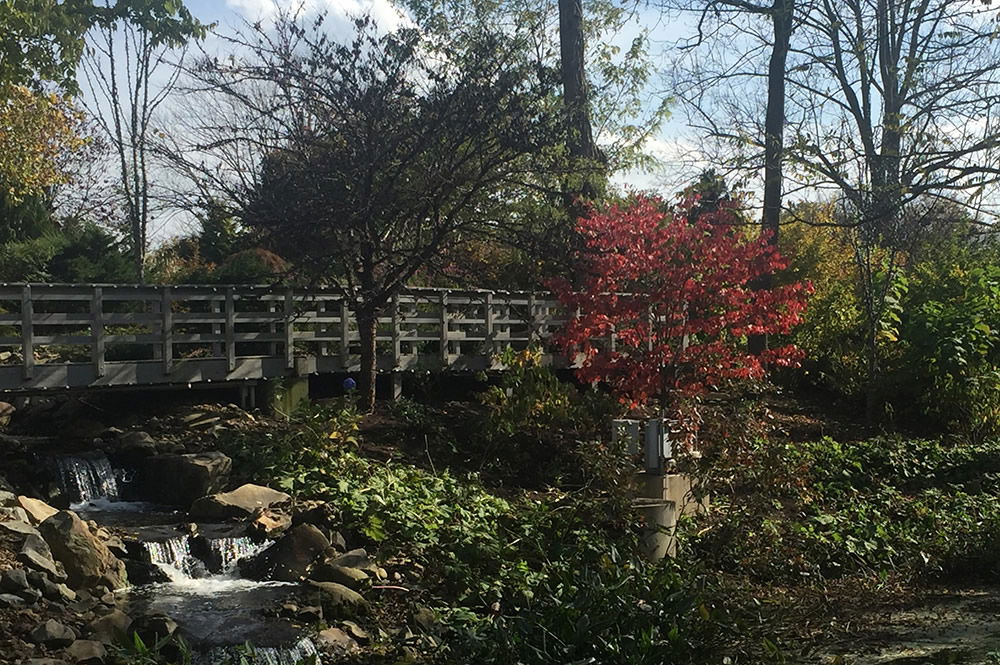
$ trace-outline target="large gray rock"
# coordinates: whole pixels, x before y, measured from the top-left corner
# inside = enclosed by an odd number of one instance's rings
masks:
[[[240,562],[240,569],[245,577],[260,580],[274,580],[291,582],[298,581],[306,576],[312,564],[329,546],[329,541],[317,528],[307,524],[300,524],[289,531],[271,546],[256,556]]]
[[[0,593],[0,609],[17,609],[25,607],[27,603],[19,596],[12,594],[4,593]]]
[[[145,459],[142,466],[143,492],[148,500],[163,504],[188,507],[199,498],[221,491],[227,485],[233,461],[221,452],[206,452],[195,454],[170,454],[156,455]]]
[[[126,577],[125,567],[74,513],[70,511],[60,511],[40,524],[39,529],[51,549],[54,559],[62,563],[65,568],[69,585],[73,588],[91,588],[102,585],[114,589],[124,585]]]
[[[316,643],[319,648],[335,655],[340,655],[359,649],[357,642],[346,632],[340,628],[332,627],[320,632],[317,636]]]
[[[56,648],[69,646],[76,640],[76,636],[72,629],[53,619],[49,619],[32,630],[29,635],[31,639],[34,643],[43,645],[50,648]]]
[[[262,486],[250,484],[246,484],[230,492],[204,496],[196,500],[191,507],[190,514],[191,518],[208,519],[246,518],[253,515],[255,511],[269,508],[289,501],[290,497],[285,493]]]
[[[0,489],[0,507],[17,507],[17,501],[16,503],[17,496],[16,494]]]

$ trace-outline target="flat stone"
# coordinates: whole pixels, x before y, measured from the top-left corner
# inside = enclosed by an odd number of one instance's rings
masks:
[[[65,649],[64,653],[79,665],[102,665],[106,662],[108,655],[104,645],[101,642],[93,640],[77,640]]]
[[[190,514],[192,518],[205,519],[249,518],[258,510],[263,510],[275,505],[290,501],[290,496],[284,493],[267,487],[250,484],[246,484],[230,492],[210,495],[199,498],[191,505]]]
[[[44,572],[55,578],[59,577],[60,573],[55,562],[52,558],[37,550],[26,545],[22,549],[17,556],[17,560],[23,564],[34,570]]]
[[[369,633],[362,628],[356,623],[352,621],[343,621],[341,624],[341,628],[355,639],[366,643],[370,638]]]
[[[24,510],[32,524],[36,526],[59,511],[42,500],[24,496],[20,496],[16,498],[19,506]]]
[[[40,534],[36,528],[27,522],[21,521],[5,521],[0,523],[0,530],[14,535],[21,536],[33,535],[41,538]]]
[[[17,609],[25,607],[27,603],[19,596],[12,594],[4,593],[0,595],[0,608]]]
[[[354,639],[344,631],[338,628],[332,627],[320,632],[317,637],[317,646],[336,653],[343,653],[357,650],[358,646]]]
[[[329,563],[333,565],[345,567],[362,569],[373,568],[374,564],[371,562],[365,549],[359,548],[340,555],[330,560]]]
[[[32,630],[29,635],[32,641],[50,648],[56,648],[69,646],[77,639],[72,629],[53,619],[49,619]]]

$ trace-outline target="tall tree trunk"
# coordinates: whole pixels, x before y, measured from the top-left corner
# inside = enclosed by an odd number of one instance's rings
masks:
[[[770,13],[773,29],[773,42],[768,71],[767,102],[765,120],[765,152],[763,210],[761,224],[761,233],[770,233],[769,243],[777,246],[782,205],[783,152],[786,90],[786,66],[793,26],[796,0],[774,0]],[[751,353],[758,354],[767,349],[767,336],[755,335],[748,340]],[[766,290],[772,286],[772,275],[764,275],[755,286]]]
[[[371,412],[375,407],[377,368],[376,341],[377,329],[377,313],[364,308],[360,308],[357,312],[357,322],[361,344],[360,355],[359,408],[364,412]]]
[[[562,78],[565,110],[570,133],[569,142],[569,151],[572,156],[586,159],[599,160],[600,156],[594,141],[589,112],[589,96],[585,68],[585,45],[582,0],[559,0],[561,74]]]

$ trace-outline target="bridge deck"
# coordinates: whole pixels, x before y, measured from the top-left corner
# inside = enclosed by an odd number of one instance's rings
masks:
[[[162,286],[0,284],[0,393],[108,386],[143,386],[255,380],[321,372],[347,372],[359,369],[359,336],[352,310],[339,294],[330,291],[246,286]],[[419,288],[402,292],[378,323],[377,347],[379,371],[479,370],[497,368],[495,357],[502,349],[543,345],[566,318],[558,303],[548,294]]]

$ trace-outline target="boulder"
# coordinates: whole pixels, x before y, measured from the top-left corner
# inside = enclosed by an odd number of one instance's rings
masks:
[[[10,492],[0,489],[0,507],[17,507],[17,495],[12,492]]]
[[[60,511],[40,524],[39,529],[52,551],[53,558],[62,563],[65,568],[69,585],[73,588],[89,588],[105,585],[113,589],[123,586],[126,578],[125,565],[112,554],[104,544],[97,539],[75,513],[68,511]]]
[[[332,582],[317,582],[309,579],[309,584],[321,593],[325,615],[327,619],[348,618],[360,612],[368,611],[369,605],[361,594],[343,585]]]
[[[71,645],[66,648],[64,652],[71,660],[79,665],[102,665],[108,660],[108,655],[104,645],[101,642],[93,640],[76,640]]]
[[[359,569],[336,565],[331,564],[327,562],[322,562],[314,566],[309,576],[311,579],[322,582],[335,582],[346,586],[355,590],[359,589],[369,578],[368,574]]]
[[[49,619],[43,623],[38,625],[30,632],[29,636],[34,643],[43,645],[50,648],[57,648],[69,646],[76,640],[76,636],[72,629],[53,619]]]
[[[191,517],[201,519],[214,519],[247,518],[253,515],[259,509],[266,509],[290,500],[290,496],[282,492],[258,485],[246,484],[230,492],[215,494],[201,497],[194,502],[190,510]]]
[[[19,496],[17,499],[18,505],[24,510],[28,517],[31,524],[37,525],[54,514],[59,511],[42,500],[24,496]]]
[[[281,510],[266,509],[256,514],[249,526],[250,530],[260,536],[268,538],[274,538],[287,530],[292,524],[291,516],[286,512]]]
[[[140,617],[134,620],[128,628],[128,635],[136,633],[145,644],[151,645],[173,636],[176,632],[178,628],[178,624],[168,616],[163,614],[153,614]]]
[[[245,577],[258,580],[273,580],[291,582],[298,581],[305,577],[314,561],[329,547],[329,541],[317,528],[307,524],[301,524],[289,531],[271,546],[254,557],[240,561],[240,569]]]
[[[87,633],[92,639],[109,644],[118,643],[129,635],[129,629],[132,624],[132,617],[119,610],[115,610],[90,622],[87,626]]]
[[[320,632],[317,637],[316,643],[319,648],[335,654],[340,654],[350,652],[358,649],[358,646],[354,639],[347,633],[339,628],[331,627]]]
[[[206,452],[194,454],[165,454],[148,457],[142,462],[142,490],[145,498],[156,503],[188,507],[199,498],[221,491],[227,483],[232,466],[232,460],[221,452]]]
[[[0,591],[17,594],[29,588],[29,583],[26,571],[23,569],[12,569],[3,572],[0,576]]]
[[[124,559],[128,579],[131,584],[136,586],[150,584],[169,582],[170,578],[164,570],[155,564],[134,559]]]

